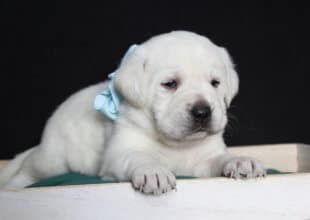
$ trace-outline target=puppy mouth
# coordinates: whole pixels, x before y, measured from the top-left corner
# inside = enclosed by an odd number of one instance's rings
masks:
[[[197,122],[197,121],[193,123],[189,130],[189,135],[193,135],[197,133],[205,133],[205,135],[211,135],[216,134],[221,131],[214,128],[214,125],[213,127],[210,119],[209,121]]]
[[[176,126],[180,129],[178,132],[172,132],[168,130],[160,129],[158,127],[158,131],[160,135],[159,139],[172,141],[174,142],[193,141],[203,139],[211,135],[217,134],[219,131],[214,128],[213,124],[212,119],[206,120],[193,120],[193,118],[189,117],[188,116],[187,120],[183,120],[183,125]]]
[[[169,133],[162,133],[161,131],[161,135],[163,135],[164,139],[179,143],[182,142],[195,141],[203,139],[207,137],[208,136],[213,135],[218,133],[218,131],[216,131],[209,126],[195,126],[195,128],[192,127],[192,126],[187,129],[184,129],[182,133],[183,134],[179,134],[176,136],[172,135]]]
[[[202,139],[206,137],[215,133],[217,132],[213,131],[210,121],[192,121],[192,123],[185,130],[183,134],[183,140],[191,140]]]
[[[208,132],[211,128],[210,124],[210,120],[209,119],[207,120],[193,120],[190,130],[192,131],[192,133],[204,132]]]
[[[192,129],[192,133],[205,132],[209,131],[208,130],[208,128],[206,127],[201,126],[197,126],[196,128],[196,125],[194,129]]]

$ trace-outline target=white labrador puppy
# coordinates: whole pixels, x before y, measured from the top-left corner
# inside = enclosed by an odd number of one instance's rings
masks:
[[[122,61],[115,73],[114,86],[123,98],[117,119],[113,121],[105,117],[93,109],[94,97],[107,88],[107,82],[91,86],[78,92],[70,97],[61,105],[47,122],[40,144],[19,155],[0,172],[0,181],[5,188],[21,188],[44,178],[68,172],[76,172],[89,175],[95,175],[120,181],[130,180],[134,188],[146,193],[159,194],[164,193],[175,188],[176,184],[175,175],[182,175],[202,177],[213,177],[222,175],[237,178],[247,178],[265,176],[264,166],[254,158],[236,157],[227,153],[225,144],[222,137],[227,120],[227,108],[238,90],[238,78],[231,60],[226,50],[213,44],[209,39],[194,33],[183,31],[175,31],[154,37],[135,48]]]

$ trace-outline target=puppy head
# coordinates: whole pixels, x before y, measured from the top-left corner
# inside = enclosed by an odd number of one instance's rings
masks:
[[[182,31],[176,31],[170,33],[157,36],[150,39],[138,47],[122,61],[116,75],[115,82],[116,87],[129,103],[133,106],[140,109],[152,116],[152,122],[156,130],[160,137],[174,141],[181,141],[203,139],[210,135],[220,133],[224,130],[227,120],[226,111],[230,104],[233,98],[238,93],[238,77],[228,53],[225,49],[217,46],[206,38],[194,33]]]

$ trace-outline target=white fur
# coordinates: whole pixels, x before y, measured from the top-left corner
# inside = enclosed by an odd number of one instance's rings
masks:
[[[264,174],[263,166],[258,161],[248,158],[236,158],[226,153],[226,147],[222,137],[225,126],[227,122],[226,109],[238,90],[238,78],[226,49],[217,46],[205,37],[190,32],[176,31],[154,37],[137,47],[121,64],[116,73],[115,83],[116,87],[125,99],[122,104],[119,118],[113,124],[92,108],[94,96],[106,88],[107,83],[101,83],[82,90],[67,99],[56,111],[48,121],[43,134],[41,144],[13,165],[14,169],[4,169],[0,174],[0,182],[5,183],[6,188],[20,188],[39,180],[50,176],[70,172],[77,172],[90,175],[98,175],[120,181],[131,180],[135,188],[146,193],[160,194],[175,188],[175,175],[184,175],[204,177],[218,176],[223,173],[228,176],[241,177],[232,173],[245,172],[250,177],[260,176]],[[206,130],[197,132],[192,129],[193,120],[190,116],[190,110],[195,103],[201,101],[209,104],[213,110],[211,120]],[[178,79],[180,84],[174,92],[165,88],[160,84],[171,79]],[[214,78],[220,81],[219,88],[214,88],[210,82]],[[248,169],[238,169],[244,165]]]

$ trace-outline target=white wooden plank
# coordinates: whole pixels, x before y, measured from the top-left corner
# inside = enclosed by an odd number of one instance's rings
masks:
[[[266,168],[271,168],[283,171],[292,172],[298,172],[298,164],[297,157],[299,145],[297,144],[274,144],[272,145],[264,145],[248,146],[236,147],[228,148],[228,151],[236,155],[243,156],[248,156],[253,157],[262,161]],[[309,152],[310,154],[310,148],[307,148]],[[304,159],[303,157],[299,159]]]
[[[107,184],[59,187],[52,187],[32,189],[27,189],[16,191],[0,191],[0,219],[101,219],[225,219],[310,219],[310,174],[293,174],[289,175],[282,175],[270,176],[265,179],[259,180],[238,181],[221,178],[190,180],[178,180],[178,192],[173,192],[160,197],[146,196],[133,191],[129,183],[115,184]],[[310,149],[309,145],[293,144],[282,144],[280,145],[272,145],[230,148],[229,151],[238,155],[251,156],[260,159],[269,167],[285,171],[310,171]]]
[[[298,172],[310,172],[310,145],[302,144],[298,144],[297,158],[298,166]]]
[[[240,146],[232,147],[228,148],[228,151],[234,154],[242,156],[249,156],[254,157],[261,160],[268,168],[273,168],[285,171],[295,172],[298,171],[303,171],[305,170],[310,171],[310,163],[308,159],[310,156],[310,146],[302,144],[293,143],[291,144],[280,144],[262,145]],[[9,160],[0,160],[0,168],[6,165]],[[297,160],[304,162],[299,170]]]
[[[264,179],[242,181],[222,178],[191,180],[178,180],[178,191],[157,197],[146,196],[134,191],[129,183],[62,187],[29,189],[17,191],[0,192],[0,219],[27,219],[31,220],[42,219],[84,219],[100,220],[105,219],[176,219],[180,220],[187,219],[288,219],[310,219],[310,174],[301,174],[297,175],[287,175],[271,176]]]

